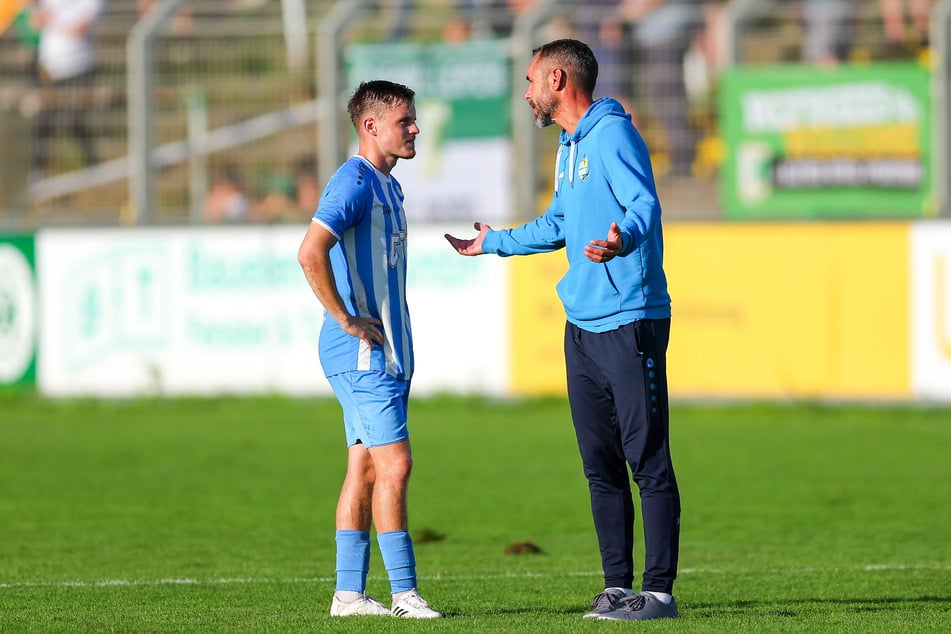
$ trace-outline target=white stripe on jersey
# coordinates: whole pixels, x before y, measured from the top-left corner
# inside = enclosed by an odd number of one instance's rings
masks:
[[[401,358],[407,366],[403,370],[411,376],[411,339],[409,327],[409,313],[407,307],[405,291],[406,285],[406,242],[407,236],[405,214],[394,188],[392,179],[381,179],[381,184],[385,185],[384,195],[389,199],[384,204],[392,209],[390,234],[385,237],[387,248],[387,266],[396,273],[396,285],[385,285],[382,280],[375,280],[375,292],[377,297],[386,297],[381,302],[381,312],[383,316],[385,332],[394,334],[385,341],[388,373],[397,373],[396,359]],[[392,320],[393,314],[389,307],[394,300],[401,308],[400,332],[396,333]],[[392,348],[393,343],[400,343],[401,350],[397,357]]]
[[[359,251],[356,245],[356,238],[355,231],[346,231],[343,238],[344,251],[347,255],[347,267],[353,273],[350,278],[357,316],[367,317],[372,314],[368,306],[368,298],[362,279],[356,274]],[[359,340],[358,357],[356,370],[366,371],[371,369],[371,349],[363,340]]]
[[[412,377],[412,341],[405,293],[406,275],[405,245],[406,227],[405,213],[394,188],[392,177],[385,176],[367,162],[382,191],[384,199],[377,196],[378,188],[374,187],[374,200],[371,215],[369,244],[364,242],[358,246],[356,232],[352,230],[346,231],[343,239],[357,312],[362,316],[370,316],[368,289],[357,273],[359,263],[368,258],[373,279],[369,280],[386,337],[383,346],[386,372],[394,376]],[[371,370],[371,349],[361,340],[358,349],[357,370]],[[393,319],[401,321],[398,333]],[[396,354],[393,345],[398,345],[400,354]],[[401,373],[400,360],[403,365]]]

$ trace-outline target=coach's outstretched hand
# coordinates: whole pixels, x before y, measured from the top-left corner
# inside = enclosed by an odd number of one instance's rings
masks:
[[[467,256],[473,256],[483,254],[482,246],[485,236],[492,228],[484,223],[475,222],[474,227],[479,233],[474,239],[462,239],[446,234],[444,236],[451,245],[459,254]]]
[[[605,240],[591,240],[584,250],[586,257],[596,263],[605,263],[617,256],[621,251],[623,247],[623,239],[618,226],[616,222],[612,222]]]

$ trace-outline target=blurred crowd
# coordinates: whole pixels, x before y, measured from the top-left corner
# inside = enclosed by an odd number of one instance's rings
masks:
[[[300,158],[291,171],[271,170],[265,173],[256,187],[250,188],[238,165],[233,162],[228,162],[216,168],[203,210],[205,221],[211,223],[259,222],[264,223],[289,222],[299,222],[310,218],[317,206],[321,192],[317,179],[316,163],[310,158]]]
[[[717,74],[727,64],[725,8],[728,0],[588,0],[562,4],[545,28],[544,40],[565,35],[582,39],[592,47],[601,65],[596,97],[612,95],[624,104],[656,149],[660,164],[654,167],[661,178],[709,178],[717,160],[706,144],[716,133],[715,95]],[[97,23],[108,10],[107,0],[12,0],[1,4],[7,14],[0,13],[0,36],[17,39],[30,61],[34,89],[19,107],[31,123],[28,182],[35,183],[58,171],[51,166],[67,144],[72,157],[71,170],[98,164],[104,158],[89,118],[95,111]],[[785,16],[792,16],[800,37],[794,61],[824,66],[865,59],[920,59],[929,52],[929,19],[934,0],[782,0]],[[294,157],[247,175],[247,167],[233,157],[216,157],[204,211],[207,222],[279,222],[309,216],[319,195],[314,157]],[[479,38],[510,36],[516,16],[536,6],[536,0],[442,0],[449,8],[437,37],[452,44]],[[420,37],[414,27],[419,12],[433,11],[434,0],[391,0],[379,4],[388,18],[383,38],[393,42]],[[856,23],[874,14],[879,34],[874,52],[855,41]],[[193,28],[191,5],[186,2],[173,19],[173,32],[186,32]],[[139,16],[153,9],[156,0],[133,0]],[[10,202],[0,193],[0,208]]]

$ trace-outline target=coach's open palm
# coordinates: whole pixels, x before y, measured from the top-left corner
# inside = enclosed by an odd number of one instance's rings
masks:
[[[477,222],[473,226],[479,233],[474,239],[460,239],[445,233],[445,237],[455,250],[462,255],[471,256],[479,255],[483,253],[482,246],[485,236],[491,229],[489,225]]]

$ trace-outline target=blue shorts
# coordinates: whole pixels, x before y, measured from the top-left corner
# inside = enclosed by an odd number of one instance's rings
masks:
[[[343,410],[347,447],[361,442],[366,448],[396,443],[408,438],[407,417],[410,381],[401,380],[385,373],[373,371],[355,371],[340,373],[327,378]]]

